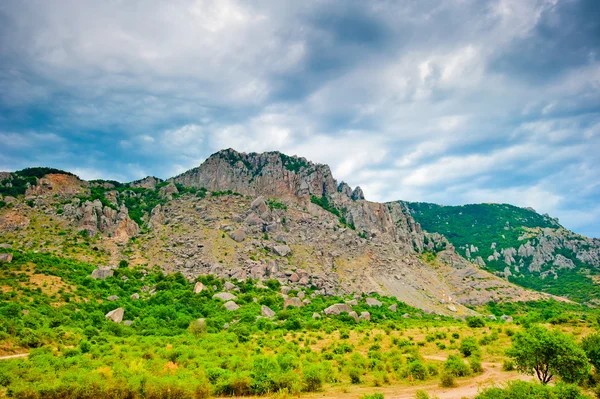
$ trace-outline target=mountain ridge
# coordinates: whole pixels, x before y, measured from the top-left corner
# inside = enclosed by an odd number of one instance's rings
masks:
[[[122,261],[160,268],[168,272],[178,271],[191,278],[201,274],[212,274],[235,279],[276,277],[283,283],[312,285],[324,293],[351,292],[377,292],[390,295],[431,312],[458,314],[470,314],[468,307],[489,301],[526,300],[545,297],[537,292],[524,290],[507,281],[507,277],[489,274],[463,257],[446,237],[435,231],[424,231],[403,202],[378,203],[365,200],[360,186],[353,190],[344,182],[337,183],[327,165],[311,163],[304,158],[273,152],[247,154],[228,149],[216,152],[199,166],[167,180],[149,177],[129,183],[100,180],[87,182],[69,174],[67,179],[52,173],[24,182],[22,197],[16,198],[4,194],[19,177],[18,171],[0,180],[0,192],[8,205],[0,215],[0,230],[3,240],[11,239],[17,249],[25,245],[66,254],[65,244],[59,245],[61,237],[48,235],[48,244],[32,243],[41,230],[30,221],[45,217],[50,225],[60,225],[63,231],[83,232],[96,240],[103,262],[114,265]]]

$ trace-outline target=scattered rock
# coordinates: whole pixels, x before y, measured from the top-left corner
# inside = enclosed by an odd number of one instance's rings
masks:
[[[369,312],[365,311],[362,311],[359,318],[361,320],[369,321],[371,320],[371,316]]]
[[[357,324],[359,322],[359,318],[357,313],[355,311],[352,311],[348,312],[348,315],[354,319]]]
[[[116,323],[121,323],[123,319],[124,313],[124,308],[120,307],[109,312],[105,315],[106,318]]]
[[[224,306],[228,311],[234,311],[240,308],[240,306],[236,304],[236,303],[232,301],[229,301],[225,303]]]
[[[406,313],[401,316],[404,318],[410,318],[411,317],[410,314]]]
[[[496,321],[497,319],[497,317],[495,315],[491,314],[492,315],[488,315],[487,317],[489,320]]]
[[[93,271],[91,275],[92,278],[95,279],[105,280],[106,278],[114,276],[114,270],[108,267],[99,267]]]
[[[1,254],[0,255],[0,262],[11,263],[13,258],[13,255],[10,253],[3,253]]]
[[[112,295],[108,297],[107,296],[107,300],[111,301],[115,301],[119,299],[120,298],[116,295]]]
[[[379,307],[383,306],[382,305],[382,302],[374,298],[366,298],[366,302],[367,306],[374,307],[374,306]]]
[[[261,312],[262,316],[269,318],[275,316],[275,312],[267,306],[266,305],[262,305],[261,308]]]
[[[238,287],[234,284],[228,281],[224,283],[223,288],[226,291],[230,291],[238,289]]]
[[[201,282],[197,282],[195,285],[193,290],[194,294],[198,294],[207,289],[207,287]]]
[[[358,301],[355,299],[347,301],[346,302],[344,302],[350,306],[356,306],[358,305]]]
[[[503,315],[499,318],[503,321],[507,323],[513,322],[513,317],[512,317],[508,315]]]
[[[453,312],[457,312],[457,310],[456,306],[452,305],[447,305],[447,309]]]
[[[284,309],[285,309],[290,306],[298,307],[298,308],[303,306],[303,305],[300,299],[296,297],[291,297],[293,298],[286,298],[284,301]]]
[[[339,303],[330,306],[323,310],[323,313],[328,316],[333,315],[338,315],[344,312],[348,313],[352,311],[352,309],[346,304]]]
[[[393,312],[396,313],[397,311],[397,305],[395,304],[393,304],[389,306],[388,309]]]
[[[321,315],[320,314],[315,312],[314,314],[313,312],[312,318],[315,319],[321,319]]]
[[[289,246],[287,245],[277,245],[273,247],[273,252],[278,255],[283,257],[286,256],[291,253],[291,250]]]
[[[260,196],[259,196],[251,203],[250,207],[259,214],[263,214],[263,213],[268,211],[269,209],[265,201],[264,197]]]
[[[303,291],[299,291],[297,294],[297,297],[300,299],[304,299],[306,295]]]
[[[131,326],[133,323],[133,321],[131,320],[127,320],[122,323],[126,326]]]
[[[230,232],[229,235],[230,238],[237,242],[241,242],[244,241],[246,235],[245,231],[241,229],[237,229],[237,230]]]
[[[137,293],[135,293],[131,295],[130,298],[132,300],[138,300],[140,299],[140,295]]]
[[[281,289],[281,293],[285,295],[286,295],[290,292],[291,288],[288,286],[282,286]]]
[[[11,249],[12,247],[12,245],[7,243],[3,243],[1,244],[0,245],[0,249]]]
[[[223,292],[213,295],[213,299],[220,299],[224,301],[231,301],[236,299],[237,297],[234,295],[228,292]]]

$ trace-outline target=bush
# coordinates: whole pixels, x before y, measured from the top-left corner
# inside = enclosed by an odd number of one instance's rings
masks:
[[[315,365],[309,365],[303,369],[303,375],[304,391],[309,392],[315,392],[321,390],[323,383],[323,373],[321,368]]]
[[[478,399],[497,399],[530,398],[557,399],[591,399],[583,394],[579,388],[573,385],[563,384],[558,384],[554,387],[535,383],[531,383],[517,380],[508,383],[506,388],[488,388],[475,397]]]
[[[348,373],[352,384],[360,384],[361,380],[362,371],[360,368],[354,367],[348,371]]]
[[[375,393],[373,394],[366,394],[362,396],[361,395],[361,399],[384,399],[384,398],[383,394],[379,393]]]
[[[480,357],[479,355],[474,355],[469,358],[469,366],[472,372],[475,373],[479,373],[483,372],[483,370]]]
[[[408,372],[410,376],[417,380],[424,380],[427,376],[427,370],[423,363],[421,361],[415,360],[408,364]]]
[[[480,328],[485,326],[485,322],[482,317],[471,316],[466,318],[467,325],[472,328]]]
[[[455,355],[450,355],[444,364],[445,373],[448,373],[456,377],[463,377],[468,376],[472,373],[469,367],[462,359]]]
[[[474,354],[479,352],[479,347],[474,337],[470,337],[462,340],[459,349],[461,353],[464,357],[468,357]]]
[[[455,376],[452,374],[448,372],[444,372],[441,374],[440,381],[440,386],[446,388],[454,387],[456,385],[455,380]]]
[[[513,371],[515,370],[515,366],[513,361],[509,359],[508,359],[503,362],[503,370],[506,371]]]

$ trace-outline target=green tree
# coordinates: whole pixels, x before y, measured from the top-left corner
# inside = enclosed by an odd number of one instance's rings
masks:
[[[526,374],[535,374],[542,383],[546,384],[556,375],[568,383],[578,382],[588,373],[590,368],[586,354],[574,341],[570,336],[558,331],[550,331],[540,326],[533,326],[527,330],[515,335],[512,346],[507,351],[507,355],[514,359],[518,370]]]
[[[600,334],[596,333],[591,335],[584,338],[582,342],[582,348],[586,353],[590,363],[595,367],[596,373],[600,373]]]

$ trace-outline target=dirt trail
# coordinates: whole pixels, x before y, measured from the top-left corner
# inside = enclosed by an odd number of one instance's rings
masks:
[[[4,360],[16,358],[21,358],[26,357],[30,354],[28,353],[20,353],[22,354],[17,354],[0,356],[0,360]]]

